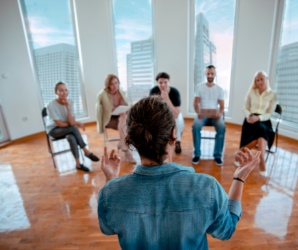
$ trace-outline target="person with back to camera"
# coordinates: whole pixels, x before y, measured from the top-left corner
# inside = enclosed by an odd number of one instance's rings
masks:
[[[214,83],[214,79],[216,75],[215,67],[212,65],[206,66],[205,74],[207,78],[207,83],[199,84],[196,90],[195,95],[194,104],[194,108],[197,114],[196,118],[194,120],[192,128],[193,135],[194,151],[194,156],[192,160],[192,164],[198,164],[200,160],[201,152],[201,130],[203,126],[205,126],[210,119],[212,124],[215,127],[216,131],[215,143],[213,156],[214,156],[216,165],[220,166],[223,164],[222,159],[222,153],[224,144],[225,132],[226,127],[223,119],[224,105],[224,92],[221,87]],[[218,104],[220,105],[220,109],[218,111]]]
[[[55,86],[55,94],[59,97],[47,105],[47,109],[49,118],[46,129],[48,134],[53,138],[57,138],[65,136],[68,141],[70,145],[71,151],[75,158],[76,164],[76,168],[85,172],[89,172],[90,170],[82,164],[80,164],[79,155],[78,145],[83,149],[85,156],[94,161],[99,161],[99,158],[90,152],[86,147],[86,145],[82,138],[81,134],[76,125],[80,126],[84,131],[85,129],[84,124],[75,120],[74,111],[74,103],[71,99],[67,99],[68,95],[68,89],[66,84],[62,82],[58,82]]]
[[[121,113],[118,115],[112,115],[112,113],[118,106],[122,105],[127,106],[128,102],[125,96],[125,93],[121,90],[120,86],[120,82],[117,76],[113,74],[108,74],[105,79],[105,88],[98,93],[96,106],[97,116],[97,127],[98,133],[104,133],[104,128],[109,128],[114,129],[119,131],[120,138],[120,142],[118,143],[117,148],[122,150],[125,154],[126,161],[135,164],[136,162],[128,148],[126,146],[124,141],[126,134],[126,113]]]
[[[176,136],[175,149],[175,153],[179,155],[182,151],[181,146],[181,140],[182,134],[184,127],[184,121],[183,116],[180,110],[181,102],[180,94],[178,90],[176,88],[169,86],[170,82],[170,77],[167,73],[163,72],[161,73],[160,73],[156,76],[157,86],[153,87],[150,91],[150,96],[153,95],[160,95],[163,100],[165,100],[174,114],[175,119],[176,123],[176,131],[175,138]]]
[[[154,96],[141,99],[131,109],[127,118],[127,128],[126,145],[135,147],[141,158],[141,165],[138,165],[133,173],[118,178],[121,159],[115,154],[115,150],[111,151],[109,155],[105,146],[101,167],[106,177],[106,184],[100,191],[98,197],[98,215],[99,223],[102,233],[109,235],[117,234],[122,249],[163,249],[208,249],[207,233],[220,240],[226,240],[231,238],[242,213],[241,200],[244,183],[249,174],[258,163],[260,152],[258,152],[254,158],[249,150],[245,148],[245,153],[241,151],[237,157],[241,166],[234,172],[232,184],[228,195],[214,177],[204,174],[197,174],[192,167],[185,167],[172,162],[172,148],[175,144],[175,117],[168,104],[158,96]]]
[[[234,162],[236,166],[239,166],[239,162],[237,160],[237,155],[246,148],[252,149],[257,145],[261,152],[260,161],[260,174],[266,177],[267,173],[265,163],[265,158],[266,148],[268,144],[269,150],[273,144],[274,138],[274,133],[272,129],[272,125],[270,119],[276,107],[276,94],[271,90],[267,74],[263,71],[257,71],[254,77],[253,83],[247,94],[245,105],[243,110],[245,117],[244,122],[242,128],[241,140],[240,145],[240,151],[235,152],[235,160]]]

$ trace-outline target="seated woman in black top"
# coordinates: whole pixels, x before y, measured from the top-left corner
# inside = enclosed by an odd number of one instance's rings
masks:
[[[160,95],[164,101],[166,101],[173,113],[175,118],[176,124],[176,132],[175,136],[177,139],[175,143],[175,152],[178,154],[182,152],[181,147],[181,143],[180,143],[183,130],[184,126],[184,120],[181,112],[180,111],[181,102],[180,95],[179,91],[175,88],[169,86],[170,82],[170,77],[167,73],[163,72],[161,73],[160,73],[156,76],[157,86],[153,87],[150,91],[150,96],[153,95]]]

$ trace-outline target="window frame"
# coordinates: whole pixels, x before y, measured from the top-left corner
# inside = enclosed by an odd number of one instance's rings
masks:
[[[285,10],[286,0],[280,0],[275,2],[274,28],[272,36],[271,50],[269,61],[270,63],[268,69],[269,67],[269,79],[271,79],[271,86],[275,92],[276,85],[275,80],[275,74],[278,56],[281,41],[282,27],[283,19],[285,14]],[[297,133],[298,131],[298,123],[295,127],[295,124],[291,122],[285,121],[284,122],[281,118],[281,121],[279,125],[279,129],[285,130],[291,132]],[[277,120],[276,118],[271,119],[274,125],[276,124]]]
[[[189,39],[188,46],[189,46],[188,51],[188,78],[187,91],[187,115],[191,117],[195,117],[197,113],[190,112],[191,104],[190,100],[194,100],[194,96],[190,95],[191,88],[194,84],[194,69],[195,35],[195,8],[196,0],[189,0],[188,36],[188,41]],[[240,6],[239,1],[235,0],[235,9],[234,24],[233,35],[232,58],[231,65],[230,80],[229,99],[228,108],[228,112],[225,108],[225,119],[231,119],[233,112],[233,96],[234,92],[233,90],[235,79],[235,64],[237,44],[237,32],[238,28],[239,10]]]
[[[88,110],[86,94],[84,78],[83,69],[83,65],[80,46],[79,37],[77,18],[75,6],[75,0],[68,0],[70,5],[70,11],[72,23],[74,37],[75,45],[77,53],[78,61],[78,70],[80,85],[83,111],[84,112],[80,115],[74,117],[81,120],[89,117]],[[36,88],[36,92],[41,110],[45,106],[42,98],[41,87],[37,71],[36,64],[36,60],[34,56],[32,43],[29,41],[29,37],[31,38],[29,23],[25,17],[25,13],[27,14],[25,5],[24,0],[18,0],[18,4],[24,33],[30,64],[35,84]]]
[[[110,39],[112,42],[113,66],[115,74],[119,77],[118,65],[117,52],[116,44],[115,29],[114,17],[113,6],[113,0],[108,0],[109,9],[108,12],[109,18],[111,21],[110,23],[112,27],[110,27],[111,29],[111,39]],[[152,69],[153,73],[153,84],[152,86],[153,88],[156,84],[155,78],[156,74],[157,65],[156,58],[155,46],[156,40],[155,41],[156,36],[155,31],[155,20],[154,11],[155,1],[157,0],[151,0],[151,8],[152,28],[152,33],[151,37],[152,43],[152,61],[153,65]],[[125,91],[126,97],[129,103],[133,105],[133,100],[129,100],[128,89],[128,84],[127,86],[127,90]],[[120,82],[120,87],[122,87],[121,84]],[[119,80],[121,80],[120,77]]]

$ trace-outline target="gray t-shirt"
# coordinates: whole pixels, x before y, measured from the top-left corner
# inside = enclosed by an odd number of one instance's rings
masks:
[[[67,110],[65,105],[62,105],[57,102],[56,99],[55,99],[47,105],[47,109],[48,117],[47,121],[46,132],[48,133],[54,128],[59,126],[53,121],[56,120],[60,120],[63,122],[68,122],[67,114]],[[71,113],[74,117],[74,103],[73,101],[69,99],[69,103]]]
[[[210,87],[207,86],[206,83],[204,83],[198,85],[196,90],[195,93],[195,97],[200,97],[200,107],[203,109],[217,109],[218,105],[218,100],[224,100],[224,93],[223,89],[219,86],[215,84],[214,86]]]

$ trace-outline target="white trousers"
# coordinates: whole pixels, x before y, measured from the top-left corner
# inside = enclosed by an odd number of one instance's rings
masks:
[[[176,119],[175,118],[176,124],[176,131],[175,136],[177,139],[177,141],[180,141],[181,139],[182,134],[184,127],[184,119],[182,114],[181,111]]]

